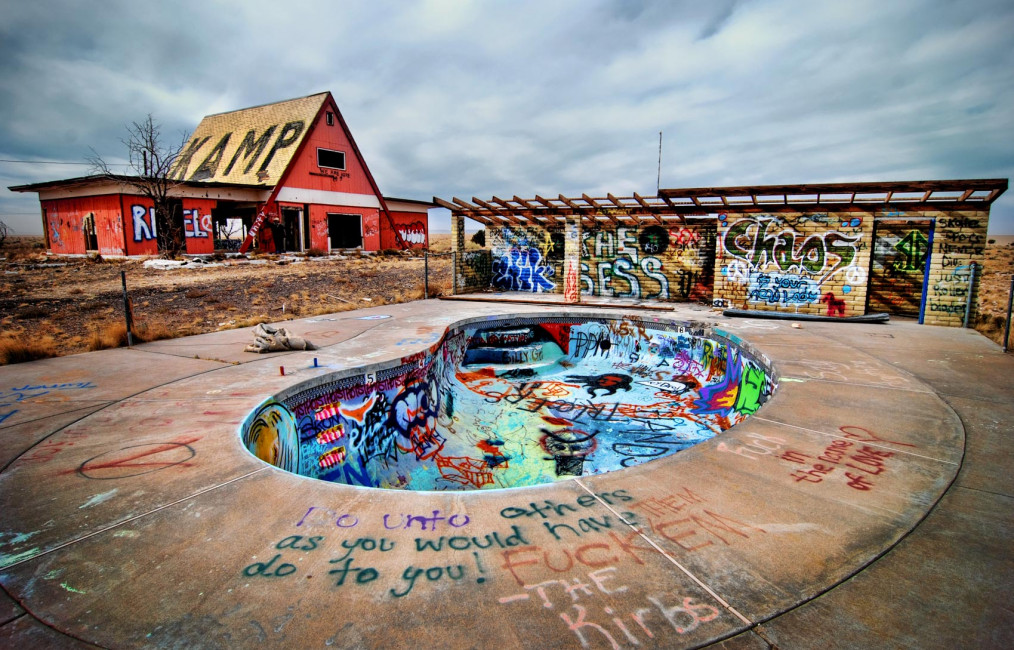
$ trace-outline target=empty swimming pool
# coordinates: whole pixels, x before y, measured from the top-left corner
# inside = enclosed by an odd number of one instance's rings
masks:
[[[651,319],[563,315],[462,321],[448,328],[441,340],[423,352],[388,363],[334,373],[298,384],[264,401],[244,422],[240,431],[245,447],[259,458],[282,469],[321,480],[367,487],[419,490],[465,490],[521,487],[613,471],[672,454],[719,434],[757,411],[776,386],[768,363],[740,344],[697,324]]]

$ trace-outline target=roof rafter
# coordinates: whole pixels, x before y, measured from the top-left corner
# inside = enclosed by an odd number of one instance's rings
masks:
[[[495,196],[486,201],[473,197],[469,203],[455,197],[450,202],[434,198],[434,203],[481,222],[544,225],[575,218],[592,227],[653,222],[663,226],[674,221],[686,223],[686,216],[725,213],[789,213],[809,210],[872,213],[886,208],[917,212],[948,210],[986,210],[1008,187],[1007,179],[959,180],[870,183],[848,183],[667,189],[659,190],[658,195],[645,197],[635,192],[629,197],[618,197],[609,192],[605,198],[595,198],[583,192],[578,198],[560,194],[553,199],[539,195],[527,200],[515,194],[509,200]]]

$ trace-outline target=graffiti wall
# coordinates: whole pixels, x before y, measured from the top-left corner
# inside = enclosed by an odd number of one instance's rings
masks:
[[[865,314],[867,285],[873,222],[872,216],[859,213],[815,213],[811,214],[774,214],[720,215],[718,229],[718,258],[715,280],[715,300],[721,305],[745,309],[795,312],[841,317]]]
[[[392,211],[391,213],[395,228],[403,241],[411,248],[428,248],[428,227],[427,216],[413,213],[401,213]],[[382,248],[397,248],[397,241],[393,234],[385,232],[382,241]]]
[[[564,282],[564,237],[562,229],[556,228],[549,229],[521,226],[489,228],[487,234],[491,255],[491,286],[498,291],[517,291],[537,293],[562,293]]]
[[[927,291],[927,302],[924,312],[924,323],[932,325],[961,326],[964,320],[972,263],[978,266],[977,276],[981,275],[987,238],[988,212],[959,212],[935,213],[935,223]],[[978,281],[973,288],[971,319],[976,317],[978,298]]]
[[[55,254],[84,255],[91,251],[107,256],[124,256],[124,232],[120,217],[121,209],[120,197],[116,195],[50,200],[42,202],[45,228],[51,251]]]
[[[214,230],[212,219],[212,211],[217,205],[217,200],[197,199],[183,199],[183,227],[187,254],[213,254],[215,249]]]
[[[929,244],[933,222],[929,220],[908,221],[878,220],[875,225],[875,234],[868,294],[868,311],[916,317],[920,317],[927,260],[929,256]]]
[[[459,289],[465,292],[471,292],[489,289],[492,285],[492,259],[491,252],[487,250],[466,250],[463,254],[461,264],[461,271],[459,277]]]
[[[451,329],[430,351],[402,359],[400,365],[365,375],[351,375],[270,399],[249,417],[242,430],[245,446],[261,459],[290,471],[325,480],[362,486],[422,490],[450,490],[518,487],[607,472],[669,455],[712,437],[757,411],[773,391],[772,378],[755,358],[725,340],[686,325],[555,317],[537,321],[515,319]]]
[[[689,220],[687,224],[678,226],[651,225],[587,231],[583,233],[580,268],[581,295],[653,300],[692,301],[711,301],[713,291],[714,259],[716,229],[713,221]]]

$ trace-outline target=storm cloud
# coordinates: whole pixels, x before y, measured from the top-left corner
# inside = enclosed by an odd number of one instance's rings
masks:
[[[770,1],[660,2],[635,1],[391,2],[104,2],[44,1],[7,4],[0,28],[0,113],[0,160],[84,163],[92,148],[110,162],[123,162],[125,125],[152,113],[174,140],[210,114],[331,90],[384,194],[409,198],[656,193],[659,133],[663,133],[661,187],[1012,177],[1014,161],[1014,6],[1008,0]],[[0,162],[0,218],[21,233],[42,233],[36,195],[11,193],[6,186],[88,174],[88,165]],[[991,234],[1014,233],[1014,191],[994,203]]]

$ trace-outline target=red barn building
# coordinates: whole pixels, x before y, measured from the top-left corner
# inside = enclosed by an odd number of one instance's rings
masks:
[[[428,209],[436,205],[430,202],[383,197],[330,93],[324,93],[205,117],[192,134],[170,175],[177,183],[173,190],[172,218],[184,236],[186,254],[204,254],[249,245],[253,240],[262,252],[361,248],[365,251],[428,246]],[[99,175],[10,187],[14,191],[39,193],[47,250],[56,255],[146,256],[160,253],[152,202],[141,196],[125,177]],[[282,229],[265,227],[277,218],[285,225]]]

